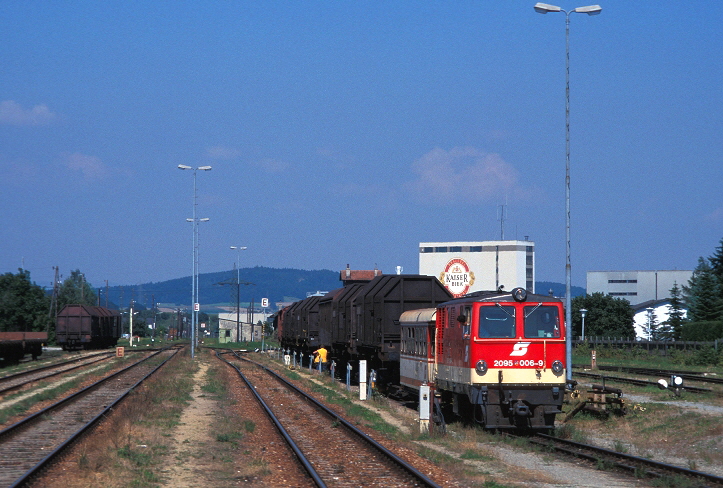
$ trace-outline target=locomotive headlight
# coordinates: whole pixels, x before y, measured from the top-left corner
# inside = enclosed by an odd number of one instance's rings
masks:
[[[555,360],[552,364],[552,370],[555,375],[560,376],[563,372],[564,368],[563,363],[559,360]]]
[[[485,375],[488,369],[487,363],[483,360],[479,360],[476,364],[475,366],[475,370],[477,374],[481,376]]]
[[[511,293],[515,301],[521,302],[525,301],[527,298],[527,291],[523,288],[518,287],[513,289]]]

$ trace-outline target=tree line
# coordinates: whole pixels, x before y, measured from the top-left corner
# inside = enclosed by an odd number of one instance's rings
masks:
[[[700,257],[688,283],[679,284],[675,283],[669,292],[670,309],[668,318],[661,322],[652,312],[649,318],[650,322],[649,339],[656,340],[712,341],[723,338],[723,238],[710,257]],[[585,326],[585,336],[614,337],[631,339],[635,338],[634,318],[635,314],[628,300],[599,293],[576,296],[572,300],[572,326],[573,336],[582,337],[582,309],[586,309]]]
[[[57,295],[53,302],[53,295],[49,295],[43,288],[31,281],[29,270],[18,269],[18,274],[8,272],[0,276],[0,332],[25,331],[48,332],[52,334],[54,329],[50,326],[54,323],[57,311],[67,304],[77,304],[96,305],[97,295],[91,286],[85,281],[84,276],[79,270],[72,271],[70,276],[58,285]]]
[[[691,277],[687,284],[675,284],[670,291],[670,311],[668,319],[660,323],[653,313],[650,319],[650,340],[676,340],[709,341],[723,338],[723,238],[710,257],[700,257]],[[58,287],[56,301],[41,287],[30,281],[30,271],[19,269],[17,274],[7,273],[0,276],[0,332],[17,330],[36,331],[48,331],[52,338],[55,314],[68,304],[98,305],[98,293],[85,279],[80,270],[74,270]],[[635,338],[634,312],[628,300],[599,293],[576,296],[572,300],[572,331],[574,336],[582,336],[582,319],[581,308],[587,310],[585,321],[585,336]],[[148,333],[147,322],[157,323],[156,334],[175,326],[173,314],[160,314],[139,306],[136,310],[133,329],[142,335]]]
[[[697,265],[688,284],[682,287],[683,300],[687,309],[687,317],[682,321],[681,332],[681,339],[688,340],[710,341],[723,338],[723,238],[713,253],[708,258],[700,257]]]
[[[42,287],[31,281],[30,272],[19,268],[17,274],[9,273],[0,274],[0,332],[26,331],[49,332],[49,342],[54,343],[54,326],[57,313],[66,305],[75,304],[94,306],[99,305],[99,293],[87,282],[81,270],[73,270],[68,277],[58,284],[57,293],[49,293]],[[138,306],[134,312],[133,321],[133,335],[145,336],[153,334],[165,334],[169,328],[175,327],[176,317],[169,313],[161,313]],[[128,330],[128,316],[124,315],[124,330]],[[148,331],[148,323],[156,323],[156,329]]]

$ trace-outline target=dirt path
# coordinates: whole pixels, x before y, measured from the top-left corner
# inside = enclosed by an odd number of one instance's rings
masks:
[[[217,402],[213,398],[209,398],[201,389],[209,366],[206,361],[199,361],[199,368],[194,377],[194,388],[191,394],[192,400],[181,415],[180,423],[173,431],[174,443],[172,461],[164,475],[164,480],[167,485],[179,488],[185,488],[213,486],[217,480],[214,475],[216,468],[211,457],[207,455],[209,447],[213,445],[214,441],[210,436],[208,428],[218,410]]]

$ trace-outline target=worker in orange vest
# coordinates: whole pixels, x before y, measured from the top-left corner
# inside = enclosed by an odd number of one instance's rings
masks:
[[[325,371],[327,368],[327,355],[328,353],[326,348],[322,344],[317,350],[313,352],[314,358],[314,365],[317,369],[319,367],[319,363],[321,363],[321,371]]]

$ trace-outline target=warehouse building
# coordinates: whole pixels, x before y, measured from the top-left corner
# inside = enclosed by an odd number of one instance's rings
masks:
[[[470,241],[448,242],[422,242],[419,246],[419,273],[423,275],[436,276],[455,297],[482,290],[495,290],[502,286],[508,291],[519,286],[534,294],[535,278],[535,265],[534,242],[526,240],[515,241]]]
[[[648,301],[655,301],[670,298],[670,291],[676,283],[681,290],[683,285],[687,285],[692,276],[693,270],[657,270],[653,271],[588,271],[586,287],[588,295],[598,292],[614,297],[627,299],[633,305]]]

